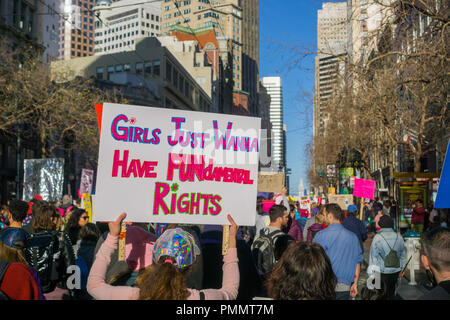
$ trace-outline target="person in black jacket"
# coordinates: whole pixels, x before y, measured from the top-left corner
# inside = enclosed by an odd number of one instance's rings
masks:
[[[428,231],[424,235],[421,257],[421,261],[435,286],[434,288],[427,293],[418,298],[421,300],[450,300],[450,229],[442,227],[438,227]]]
[[[32,222],[33,233],[27,239],[24,251],[27,262],[32,267],[38,272],[41,283],[42,289],[47,300],[54,300],[69,299],[70,295],[66,283],[68,277],[67,270],[68,267],[75,264],[75,257],[70,239],[66,233],[58,231],[61,224],[61,216],[58,210],[53,206],[49,204],[44,204],[35,211]]]

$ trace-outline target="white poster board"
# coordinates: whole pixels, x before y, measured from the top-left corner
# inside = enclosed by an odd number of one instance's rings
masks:
[[[123,212],[127,213],[126,221],[199,224],[229,224],[226,214],[231,214],[238,225],[255,225],[255,217],[258,177],[260,119],[249,117],[138,106],[104,103],[102,114],[95,202],[93,202],[96,221],[113,221]]]

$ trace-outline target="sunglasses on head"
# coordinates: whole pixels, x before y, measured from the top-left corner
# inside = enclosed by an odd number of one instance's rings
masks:
[[[79,218],[84,219],[85,219],[85,220],[89,218],[89,216],[83,216]]]

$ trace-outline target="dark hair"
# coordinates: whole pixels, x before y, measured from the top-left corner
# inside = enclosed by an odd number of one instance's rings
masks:
[[[450,229],[444,227],[438,226],[424,233],[423,240],[423,254],[427,256],[431,265],[439,272],[446,272],[450,271]]]
[[[56,229],[56,225],[53,219],[61,216],[57,209],[53,206],[49,204],[44,204],[34,209],[32,224],[32,228],[34,232],[41,231],[48,231]],[[33,207],[37,205],[35,204]]]
[[[274,256],[276,261],[278,261],[286,250],[286,249],[291,242],[295,242],[295,239],[290,236],[291,235],[284,234],[278,237],[277,236],[274,246]]]
[[[330,260],[324,250],[319,244],[315,243],[299,242],[301,243],[292,242],[287,248],[271,273],[266,283],[267,287],[268,296],[276,300],[298,300],[302,299],[325,300],[332,300],[336,298],[335,287],[337,283],[337,279],[333,271]]]
[[[85,241],[97,242],[99,238],[101,235],[101,233],[98,227],[93,223],[88,223],[81,228],[78,236],[80,240]]]
[[[79,225],[79,220],[82,215],[87,212],[83,209],[77,208],[72,208],[74,209],[70,210],[71,214],[66,226],[65,230],[68,232],[70,232],[74,230],[75,229],[80,228]]]
[[[283,218],[284,216],[284,211],[288,211],[287,210],[283,205],[273,205],[270,209],[269,214],[271,223],[276,222],[277,218]]]
[[[12,219],[17,222],[22,222],[26,217],[27,213],[29,209],[29,206],[27,202],[17,199],[12,199],[9,204],[9,205],[8,209],[12,216]]]
[[[325,209],[327,213],[331,213],[333,216],[335,220],[342,221],[344,216],[344,214],[342,210],[339,205],[334,203],[330,203],[325,205]]]
[[[290,212],[295,211],[295,206],[292,204],[290,204]]]

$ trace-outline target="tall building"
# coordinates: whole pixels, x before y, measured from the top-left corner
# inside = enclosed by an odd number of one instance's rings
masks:
[[[146,3],[141,0],[123,0],[112,3],[107,1],[99,1],[94,9],[98,14],[95,20],[95,46],[94,51],[96,55],[106,54],[125,51],[132,51],[135,49],[136,39],[143,37],[159,36],[161,31],[160,26],[161,2],[157,1]]]
[[[319,9],[317,15],[317,41],[318,53],[325,55],[335,55],[335,42],[347,41],[347,6],[346,2],[326,2],[322,4],[322,9]]]
[[[347,19],[348,23],[347,28],[347,33],[348,37],[347,44],[347,50],[350,63],[357,64],[367,59],[371,51],[376,49],[379,36],[382,26],[391,23],[390,19],[392,19],[395,15],[392,11],[391,0],[347,0]]]
[[[318,10],[317,29],[317,40],[318,54],[315,59],[315,77],[314,100],[314,113],[313,130],[315,139],[325,134],[327,117],[326,102],[333,92],[340,76],[343,76],[345,71],[345,63],[347,56],[347,6],[346,2],[335,2],[331,3],[323,3],[322,9]]]
[[[64,3],[60,18],[59,37],[59,47],[58,60],[68,60],[77,57],[84,57],[94,55],[94,21],[95,17],[93,9],[96,3],[96,0],[62,0]],[[97,2],[110,2],[110,0],[100,0]]]
[[[263,86],[265,87],[270,98],[270,109],[269,113],[270,117],[270,121],[272,128],[272,166],[279,170],[283,170],[285,167],[285,137],[283,121],[283,110],[282,87],[282,79],[279,77],[263,77],[261,80]]]
[[[177,1],[173,0],[163,0],[162,5],[162,34],[168,34],[177,27],[189,28],[194,33],[200,32],[204,29],[213,27],[218,39],[222,37],[231,40],[230,52],[233,59],[233,79],[234,101],[236,106],[241,106],[247,114],[256,115],[258,86],[259,52],[259,0],[224,0],[220,1],[194,0]]]
[[[254,116],[258,115],[258,103],[259,81],[259,0],[245,0],[241,2],[243,12],[242,15],[243,19],[242,32],[242,40],[243,44],[242,53],[242,91],[249,93],[249,108],[250,114]]]

